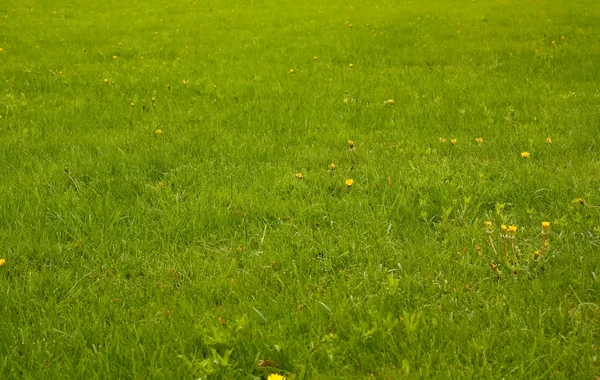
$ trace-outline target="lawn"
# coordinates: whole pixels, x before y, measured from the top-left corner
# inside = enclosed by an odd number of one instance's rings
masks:
[[[600,4],[595,0],[372,0],[252,0],[4,1],[0,1],[0,364],[0,378],[159,379],[235,378],[260,380],[277,373],[289,379],[510,378],[596,379],[600,372]]]

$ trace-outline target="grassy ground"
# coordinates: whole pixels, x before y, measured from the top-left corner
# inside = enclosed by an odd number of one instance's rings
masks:
[[[0,183],[0,307],[0,378],[264,378],[273,372],[292,378],[594,378],[600,375],[600,208],[600,89],[600,6],[595,0],[565,1],[366,1],[163,0],[145,1],[0,1],[0,159],[3,179]],[[501,224],[517,226],[517,234],[502,238]],[[550,222],[550,230],[542,234],[541,221]]]

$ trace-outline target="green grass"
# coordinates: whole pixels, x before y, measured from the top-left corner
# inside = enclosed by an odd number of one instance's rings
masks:
[[[564,1],[391,1],[230,1],[82,1],[24,0],[0,3],[0,164],[0,257],[7,261],[0,269],[0,378],[266,378],[270,372],[292,378],[594,378],[600,375],[600,208],[600,130],[600,6],[596,0]],[[518,225],[517,237],[508,240],[509,263],[504,261],[500,225]],[[542,250],[541,221],[552,224],[543,259],[533,260],[533,251]],[[497,256],[489,243],[484,221],[492,221]],[[509,247],[516,242],[517,264]],[[348,177],[356,182],[348,189],[343,183]]]

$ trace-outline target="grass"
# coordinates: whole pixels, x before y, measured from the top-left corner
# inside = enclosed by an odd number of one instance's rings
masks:
[[[74,1],[27,0],[0,4],[0,158],[4,178],[0,183],[0,258],[7,260],[0,269],[0,378],[264,378],[275,372],[291,378],[594,378],[599,376],[600,308],[600,209],[599,111],[600,7],[594,0],[565,1],[302,1]],[[504,257],[501,224],[518,226],[516,235],[506,237],[508,261]],[[543,250],[542,221],[551,223]]]

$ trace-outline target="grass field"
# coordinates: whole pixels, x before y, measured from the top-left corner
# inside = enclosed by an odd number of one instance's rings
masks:
[[[211,0],[0,1],[0,250],[0,378],[163,379],[229,378],[264,379],[275,372],[290,379],[507,378],[595,379],[600,376],[600,6],[596,0],[561,1],[547,0],[377,0],[319,1]],[[500,231],[502,225],[516,226],[516,233]]]

